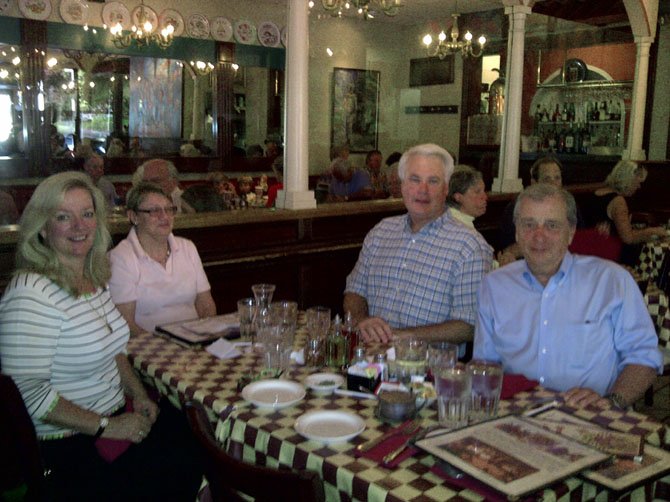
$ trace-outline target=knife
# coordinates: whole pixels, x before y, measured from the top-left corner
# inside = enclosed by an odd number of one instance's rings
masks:
[[[408,447],[414,444],[418,441],[425,438],[429,434],[437,429],[444,428],[440,425],[435,425],[418,431],[409,438],[400,446],[385,456],[382,460],[382,464],[390,464],[394,460]]]
[[[390,438],[400,434],[404,434],[413,433],[420,429],[421,419],[414,419],[403,427],[397,428],[379,436],[379,437],[369,440],[356,446],[356,450],[359,452],[365,452],[371,449]]]

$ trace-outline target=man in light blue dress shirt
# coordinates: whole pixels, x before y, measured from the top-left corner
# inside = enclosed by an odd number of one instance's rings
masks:
[[[639,289],[631,274],[614,262],[590,256],[573,255],[567,250],[576,229],[576,208],[574,198],[567,191],[544,183],[530,186],[519,195],[514,210],[516,238],[524,257],[489,274],[484,278],[478,294],[478,316],[475,329],[474,358],[502,361],[506,373],[520,373],[548,388],[563,391],[567,403],[576,406],[596,405],[626,407],[642,396],[662,369],[662,360],[654,327]]]
[[[476,293],[482,277],[491,268],[492,250],[480,234],[457,221],[446,207],[449,180],[454,168],[453,159],[447,151],[437,145],[427,144],[413,147],[402,156],[398,170],[402,185],[402,194],[407,214],[384,219],[370,231],[366,237],[356,265],[347,278],[343,310],[351,312],[364,340],[387,342],[395,336],[412,334],[427,340],[444,340],[456,343],[471,341],[476,315]]]

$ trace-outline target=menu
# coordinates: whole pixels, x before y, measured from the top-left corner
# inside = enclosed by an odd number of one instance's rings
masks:
[[[188,344],[202,344],[213,341],[220,338],[233,339],[240,337],[239,326],[239,319],[237,313],[220,315],[204,318],[165,324],[156,326],[155,331],[160,335],[167,335]]]

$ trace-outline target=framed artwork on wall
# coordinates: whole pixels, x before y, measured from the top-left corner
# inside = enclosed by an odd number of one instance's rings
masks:
[[[454,81],[454,55],[451,54],[442,59],[435,57],[415,59],[410,59],[410,76],[409,81],[410,87],[452,84]]]
[[[333,73],[331,125],[331,147],[348,145],[350,152],[367,152],[377,148],[378,142],[379,87],[380,77],[380,71],[340,68],[334,68]]]

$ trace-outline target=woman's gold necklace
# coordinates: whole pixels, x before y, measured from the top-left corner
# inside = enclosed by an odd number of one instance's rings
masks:
[[[100,303],[100,308],[102,308],[103,314],[101,315],[98,309],[93,304],[88,297],[92,295],[91,293],[87,293],[83,295],[85,300],[93,310],[100,321],[104,323],[108,331],[107,335],[112,334],[113,330],[108,320],[104,311],[104,305],[102,304],[102,300],[100,300],[100,296],[98,296]]]

